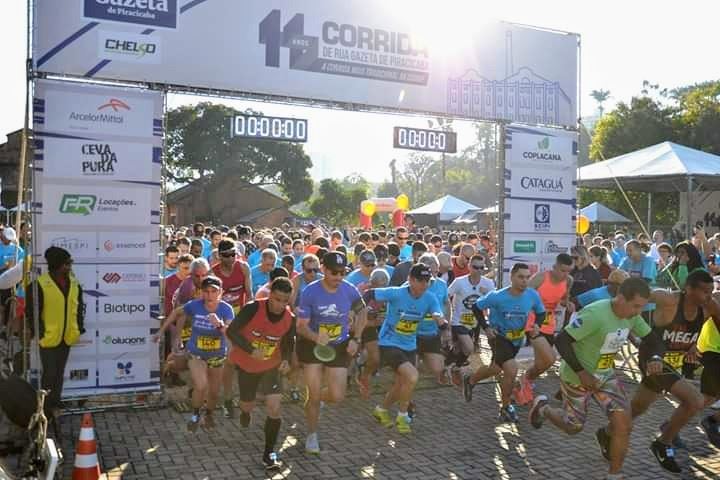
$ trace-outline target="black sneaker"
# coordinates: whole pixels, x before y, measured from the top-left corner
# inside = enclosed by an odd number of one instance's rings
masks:
[[[518,423],[519,419],[518,418],[517,412],[513,403],[501,408],[500,413],[500,419],[507,422],[514,423]]]
[[[529,420],[532,426],[537,429],[541,428],[544,421],[544,416],[540,412],[542,408],[548,404],[548,398],[544,395],[538,395],[534,400],[531,408],[529,412]]]
[[[240,415],[240,423],[242,427],[247,428],[250,424],[251,420],[251,416],[249,413],[242,411]]]
[[[417,411],[415,402],[411,400],[408,404],[407,412],[408,416],[411,420],[417,415]]]
[[[223,404],[222,408],[224,417],[230,419],[234,418],[234,406],[232,400],[226,400]]]
[[[472,399],[472,393],[474,385],[470,383],[470,374],[464,374],[462,379],[463,389],[463,395],[466,402],[470,402]]]
[[[604,427],[602,427],[597,430],[595,435],[597,443],[600,448],[602,456],[609,462],[610,460],[610,455],[609,451],[610,447],[610,442],[611,438]]]
[[[665,445],[657,439],[650,444],[650,449],[653,454],[662,468],[672,473],[680,473],[682,470],[675,460],[675,452],[673,446]]]
[[[688,449],[687,445],[682,439],[678,433],[672,440],[672,446],[676,449],[682,449],[686,450]],[[663,433],[668,423],[667,421],[660,426],[660,432]]]
[[[263,462],[266,471],[270,471],[279,470],[282,466],[282,462],[278,458],[277,454],[275,452],[271,452],[263,456]]]
[[[720,449],[720,424],[714,420],[712,416],[707,416],[701,421],[701,425],[707,436],[710,443],[716,447]]]
[[[301,396],[299,391],[296,387],[290,391],[290,398],[292,402],[296,403],[300,401],[301,400]]]

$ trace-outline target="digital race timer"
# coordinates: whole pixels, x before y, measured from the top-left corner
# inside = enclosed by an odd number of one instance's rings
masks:
[[[457,153],[457,134],[454,132],[413,128],[409,127],[394,127],[393,138],[393,144],[394,148],[447,153]]]
[[[307,142],[307,119],[301,119],[289,118],[242,114],[238,114],[232,118],[231,131],[231,136],[252,139],[263,139],[279,141],[300,142]]]

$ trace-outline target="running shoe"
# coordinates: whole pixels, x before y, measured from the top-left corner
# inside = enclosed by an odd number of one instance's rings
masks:
[[[358,386],[360,395],[364,400],[368,400],[370,396],[370,387],[369,378],[361,375],[356,378],[356,382]]]
[[[216,425],[214,420],[214,416],[211,414],[206,414],[204,417],[204,428],[208,430],[210,430],[214,429]]]
[[[466,402],[470,402],[472,399],[472,393],[474,385],[470,383],[470,375],[466,373],[462,376],[463,392],[463,396]]]
[[[317,433],[312,433],[307,436],[305,445],[305,449],[306,453],[316,455],[320,455],[320,448]]]
[[[456,367],[452,367],[451,370],[451,381],[454,386],[459,387],[463,385],[463,377],[460,368]]]
[[[688,449],[687,445],[682,439],[678,433],[672,440],[672,446],[676,449],[682,449],[686,450]],[[660,427],[660,431],[662,434],[666,428],[668,424],[668,422],[664,422]]]
[[[290,398],[293,403],[297,403],[301,400],[301,396],[299,391],[297,388],[293,388],[290,392]]]
[[[601,451],[602,456],[609,462],[610,460],[610,452],[609,454],[610,446],[610,442],[611,438],[607,432],[606,428],[602,427],[597,430],[595,435],[597,443]]]
[[[410,400],[408,404],[407,413],[409,418],[411,422],[417,414],[417,409],[416,405],[414,401]]]
[[[276,452],[271,452],[264,455],[263,458],[263,462],[266,471],[272,471],[279,470],[282,466],[282,462],[279,460]]]
[[[373,416],[383,427],[390,428],[392,427],[393,423],[388,410],[376,406],[373,412]]]
[[[243,411],[241,411],[240,418],[240,423],[242,427],[246,428],[250,425],[251,421],[251,414]]]
[[[406,434],[411,433],[410,418],[407,416],[398,414],[395,422],[398,432],[402,434]]]
[[[541,428],[544,421],[544,415],[542,415],[541,411],[544,406],[548,405],[548,398],[544,395],[538,395],[534,400],[531,408],[529,412],[529,420],[532,426],[537,429]]]
[[[701,425],[707,436],[710,443],[716,447],[720,449],[720,424],[714,420],[712,416],[707,416],[701,421]]]
[[[665,445],[657,439],[650,444],[650,449],[653,454],[662,468],[672,473],[680,473],[682,470],[675,460],[675,452],[673,446]]]
[[[223,413],[223,417],[231,419],[234,418],[234,406],[232,400],[226,400],[223,404],[222,409]]]
[[[517,412],[513,404],[510,404],[501,408],[499,417],[502,421],[513,423],[517,423],[519,420]]]
[[[200,415],[196,414],[193,414],[187,423],[187,430],[190,432],[195,432],[197,429],[199,425],[200,421]]]
[[[520,386],[516,389],[515,393],[515,397],[517,401],[520,405],[525,405],[530,403],[533,401],[534,395],[532,383],[530,381],[527,377],[527,375],[523,375],[520,380]]]
[[[720,400],[718,400],[709,407],[717,410],[720,409]]]

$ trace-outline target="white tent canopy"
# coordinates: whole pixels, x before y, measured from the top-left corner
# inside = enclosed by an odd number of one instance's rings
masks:
[[[434,201],[406,213],[413,215],[429,215],[436,216],[438,222],[450,222],[463,214],[469,210],[474,209],[478,209],[478,207],[451,195],[447,195]]]
[[[609,223],[613,224],[628,223],[632,223],[632,220],[631,220],[603,205],[598,202],[593,202],[593,203],[581,209],[580,213],[588,218],[591,223]]]
[[[479,215],[492,215],[498,213],[498,206],[494,205],[483,209],[471,209],[465,212],[460,216],[452,221],[455,223],[460,224],[467,223],[465,224],[477,223]]]

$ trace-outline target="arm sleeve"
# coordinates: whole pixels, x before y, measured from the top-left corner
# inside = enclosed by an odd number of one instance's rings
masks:
[[[665,352],[665,344],[657,331],[651,331],[649,333],[642,337],[639,348],[639,352],[640,358],[649,358],[656,355],[662,357]]]
[[[484,329],[488,327],[488,323],[484,313],[483,309],[478,306],[478,301],[472,307],[472,311],[479,325]]]
[[[241,333],[242,329],[246,326],[257,312],[259,304],[256,302],[252,302],[245,305],[238,313],[226,331],[226,335],[232,344],[251,354],[254,349],[250,343]]]
[[[580,372],[584,369],[575,355],[573,344],[575,340],[567,331],[563,331],[556,337],[555,346],[560,355],[563,359],[574,372]]]
[[[290,362],[293,350],[295,346],[296,332],[296,318],[297,317],[293,316],[290,328],[286,334],[283,337],[281,341],[281,352],[282,360]]]

